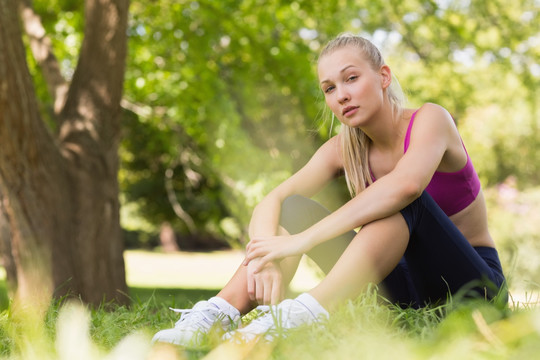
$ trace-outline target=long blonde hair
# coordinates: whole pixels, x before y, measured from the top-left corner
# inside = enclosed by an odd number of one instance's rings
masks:
[[[370,139],[363,131],[358,128],[352,128],[342,123],[341,130],[341,137],[342,153],[346,180],[349,191],[353,197],[365,189],[367,185],[373,182],[370,171],[368,158]],[[374,70],[378,71],[385,63],[383,58],[377,47],[368,40],[362,37],[350,34],[341,34],[326,45],[321,52],[319,56],[319,60],[325,56],[330,54],[337,50],[350,46],[357,48]],[[386,89],[386,94],[391,105],[394,119],[400,119],[403,107],[403,94],[395,77],[393,77],[391,86]]]

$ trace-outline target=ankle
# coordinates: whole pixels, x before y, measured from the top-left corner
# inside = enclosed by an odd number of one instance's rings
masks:
[[[245,296],[241,296],[237,294],[229,292],[226,292],[222,290],[215,296],[224,300],[229,304],[239,311],[241,314],[245,314],[249,312],[256,307],[247,295],[247,291]]]

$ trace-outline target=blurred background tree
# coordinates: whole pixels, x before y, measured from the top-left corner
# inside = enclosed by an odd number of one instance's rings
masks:
[[[70,58],[55,57],[54,48],[30,0],[10,1],[0,0],[0,142],[2,146],[0,159],[0,248],[10,287],[17,308],[29,308],[43,316],[51,296],[75,295],[84,301],[97,305],[104,301],[116,300],[120,303],[128,303],[123,254],[124,248],[119,218],[118,151],[120,136],[121,103],[127,45],[128,0],[86,0],[84,4],[84,38],[76,49],[81,52],[68,73],[60,73],[60,62]],[[33,71],[36,76],[34,85],[25,57],[30,56],[34,60]],[[72,47],[61,47],[61,52],[74,51]],[[23,28],[28,51],[23,42]],[[72,44],[66,36],[66,44]]]
[[[351,32],[365,36],[379,46],[402,85],[411,108],[427,102],[436,102],[446,107],[454,116],[485,187],[492,188],[512,176],[517,180],[515,187],[524,190],[538,185],[540,160],[538,130],[539,125],[540,39],[538,0],[494,1],[436,0],[337,0],[333,1],[231,0],[141,0],[131,3],[128,28],[129,50],[123,105],[126,110],[122,127],[120,182],[123,226],[129,246],[155,247],[162,224],[169,224],[177,235],[177,243],[182,249],[237,246],[246,241],[246,229],[252,207],[274,186],[298,169],[329,136],[330,125],[316,77],[316,56],[328,40],[342,32]],[[62,59],[61,70],[68,77],[73,74],[82,37],[83,21],[80,0],[35,0],[35,6]],[[319,196],[328,207],[335,207],[347,197],[345,187],[336,184]],[[40,73],[34,65],[33,73],[43,112],[52,113],[51,102]]]

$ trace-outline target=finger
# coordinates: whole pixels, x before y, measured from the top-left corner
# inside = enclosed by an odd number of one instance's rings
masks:
[[[252,237],[248,243],[247,242],[246,248],[250,247],[250,248],[254,246],[259,243],[260,238],[254,237]]]
[[[259,277],[258,277],[255,282],[256,293],[255,296],[256,300],[259,304],[263,304],[264,298],[264,284],[261,278]]]
[[[271,304],[272,296],[272,284],[271,282],[267,282],[265,286],[264,301],[263,305],[269,305]]]
[[[258,249],[256,250],[252,250],[246,253],[245,259],[244,262],[247,263],[256,258],[266,255],[263,250]]]
[[[280,302],[281,298],[281,284],[277,283],[274,283],[272,287],[271,300],[270,304],[272,305],[276,305]]]
[[[253,301],[255,300],[255,282],[252,274],[248,274],[247,281],[247,289],[250,300]]]
[[[267,264],[273,260],[273,258],[271,255],[271,253],[260,258],[254,270],[254,273],[258,273],[263,270],[263,269],[266,265]]]
[[[254,274],[257,274],[261,272],[266,264],[266,263],[262,261],[262,257],[258,262],[254,269]]]

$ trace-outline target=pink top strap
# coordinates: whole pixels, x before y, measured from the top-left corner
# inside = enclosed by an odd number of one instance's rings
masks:
[[[450,216],[464,209],[474,201],[480,191],[481,185],[479,179],[465,146],[462,145],[467,155],[467,163],[462,169],[455,172],[442,172],[436,171],[425,190],[432,196],[435,201],[448,216]],[[404,141],[404,152],[406,152],[410,144],[410,138],[415,117],[418,110],[412,114],[407,130]]]
[[[408,126],[404,141],[404,153],[406,152],[409,146],[410,142],[410,137],[413,123],[418,110],[416,110],[412,115]]]

